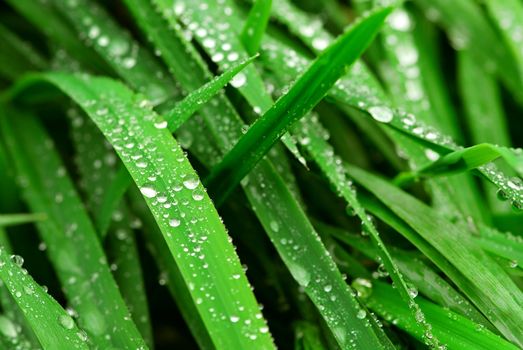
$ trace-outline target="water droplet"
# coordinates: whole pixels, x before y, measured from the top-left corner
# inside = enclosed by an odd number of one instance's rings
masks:
[[[168,125],[167,121],[162,121],[158,122],[154,124],[155,128],[160,129],[165,129]]]
[[[362,309],[360,309],[357,313],[357,315],[356,315],[358,319],[364,319],[366,316],[366,311]]]
[[[318,38],[313,39],[312,44],[312,46],[316,49],[321,51],[327,48],[328,44],[329,44],[327,39],[318,37]]]
[[[21,256],[17,255],[11,255],[10,258],[14,263],[20,267],[22,267],[24,263],[24,259]]]
[[[152,187],[147,185],[141,187],[140,190],[143,195],[148,198],[153,198],[157,195],[157,191]]]
[[[238,73],[231,81],[230,83],[233,87],[238,88],[242,87],[246,83],[247,79],[245,74],[243,73]]]
[[[232,323],[236,323],[241,319],[237,316],[233,316],[235,315],[231,316],[230,315],[230,320]]]
[[[332,291],[332,287],[331,285],[327,285],[324,287],[324,291],[328,293],[328,292]]]
[[[409,31],[411,27],[411,22],[408,13],[403,10],[399,9],[395,11],[388,17],[388,22],[391,27],[399,31]]]
[[[170,220],[169,221],[169,226],[173,227],[177,227],[180,226],[181,222],[180,220],[176,219],[172,219]]]
[[[309,273],[306,269],[299,265],[295,264],[289,264],[289,269],[291,273],[295,279],[298,283],[300,285],[303,287],[307,287],[308,286],[310,282],[310,278],[311,278]]]
[[[372,284],[369,279],[360,278],[356,278],[352,283],[351,285],[356,292],[358,297],[364,299],[368,298],[372,293]]]
[[[393,119],[393,113],[390,108],[381,106],[376,106],[369,108],[369,110],[368,111],[374,119],[380,122],[387,123],[391,122]]]
[[[183,185],[188,189],[194,189],[198,186],[199,182],[199,179],[195,177],[194,178],[190,178],[183,181]]]
[[[277,232],[279,231],[279,224],[275,221],[271,221],[270,223],[270,227],[272,231]]]
[[[74,320],[68,315],[60,315],[58,320],[60,324],[60,325],[66,329],[70,329],[74,328]]]

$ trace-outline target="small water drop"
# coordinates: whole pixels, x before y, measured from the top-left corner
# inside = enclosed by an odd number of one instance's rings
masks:
[[[238,73],[230,82],[230,83],[233,87],[238,88],[242,87],[246,83],[247,79],[245,74],[243,73]]]
[[[169,226],[173,227],[177,227],[180,226],[181,222],[180,220],[176,219],[172,219],[170,220],[169,221]]]
[[[140,187],[140,191],[145,197],[149,198],[153,198],[157,195],[157,191],[152,187],[148,185],[147,185]]]
[[[199,179],[195,177],[194,178],[190,178],[183,181],[183,185],[188,189],[194,189],[198,186],[199,182]]]
[[[376,106],[369,108],[369,112],[374,119],[380,122],[387,123],[391,122],[393,119],[393,113],[390,108],[382,106]]]
[[[68,315],[60,315],[58,320],[60,324],[60,325],[66,329],[70,329],[74,328],[74,320]]]

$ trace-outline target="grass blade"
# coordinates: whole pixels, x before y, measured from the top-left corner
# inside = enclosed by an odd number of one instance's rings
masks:
[[[4,227],[14,225],[24,224],[42,220],[45,220],[46,216],[42,214],[0,214],[0,227]]]
[[[368,190],[374,194],[397,215],[406,222],[428,242],[449,260],[459,271],[476,285],[483,298],[472,300],[503,335],[516,344],[522,344],[520,327],[523,323],[518,320],[522,314],[506,312],[510,309],[517,310],[522,307],[523,295],[501,268],[493,261],[472,241],[468,232],[464,231],[461,226],[451,224],[424,204],[381,179],[359,169],[351,167],[347,170],[351,176]],[[511,308],[500,307],[500,300]],[[434,232],[440,232],[436,236]]]
[[[202,187],[196,174],[184,156],[180,148],[167,130],[154,126],[162,119],[142,105],[143,98],[135,95],[123,85],[110,79],[86,77],[55,73],[50,73],[39,77],[54,84],[67,94],[84,109],[110,141],[140,189],[160,228],[186,283],[189,287],[194,302],[217,348],[245,347],[256,348],[273,348],[271,338],[240,264],[217,213]],[[159,146],[153,151],[139,152],[140,158],[133,157],[131,151],[135,146],[139,151],[141,145],[146,148],[153,144]],[[96,105],[88,103],[94,97],[100,98]],[[147,122],[138,124],[139,119]],[[197,206],[187,206],[196,202]],[[241,320],[250,322],[237,322]]]
[[[246,50],[251,56],[258,52],[261,45],[263,35],[264,35],[270,16],[272,4],[272,0],[256,0],[250,11],[240,36],[240,39]]]
[[[444,309],[421,298],[417,301],[427,316],[427,320],[433,325],[433,331],[436,336],[444,341],[448,349],[482,349],[486,350],[491,349],[519,349],[516,346],[506,341],[497,335],[459,315]],[[368,303],[369,307],[381,315],[385,317],[393,320],[394,325],[404,330],[422,342],[425,336],[423,329],[415,324],[415,321],[402,303],[395,290],[391,287],[383,283],[375,282],[372,289],[372,293],[369,298]]]
[[[298,80],[290,91],[277,101],[271,109],[253,124],[247,133],[225,157],[219,165],[213,169],[206,182],[213,194],[216,201],[220,203],[240,181],[269,150],[272,146],[285,132],[287,128],[299,119],[320,101],[345,70],[346,66],[352,64],[363,52],[373,39],[387,15],[391,12],[391,8],[386,8],[375,12],[363,20],[342,36],[323,53]]]
[[[79,314],[78,323],[87,332],[94,344],[105,347],[116,346],[138,348],[145,345],[136,327],[130,318],[126,307],[107,265],[105,256],[96,234],[71,181],[43,127],[35,119],[9,108],[1,117],[1,130],[10,151],[11,159],[23,181],[23,189],[27,202],[33,211],[46,213],[47,219],[36,224],[46,245],[50,259],[62,284],[70,306]],[[36,139],[36,143],[28,142]],[[46,144],[45,148],[38,146]]]
[[[87,338],[83,332],[78,328],[75,322],[57,302],[45,292],[43,288],[33,281],[21,267],[22,259],[18,256],[9,256],[3,248],[0,248],[0,278],[9,291],[35,333],[41,345],[45,349],[55,349],[59,350],[76,349],[88,349]]]

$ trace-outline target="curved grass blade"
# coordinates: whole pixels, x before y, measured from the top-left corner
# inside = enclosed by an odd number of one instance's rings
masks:
[[[4,227],[8,226],[17,225],[36,222],[37,221],[45,220],[46,216],[44,214],[40,214],[0,214],[0,227]]]
[[[433,325],[432,332],[446,344],[449,350],[474,349],[481,349],[485,350],[496,349],[514,350],[519,348],[481,326],[460,315],[444,309],[420,297],[418,301],[429,322]],[[371,294],[366,303],[371,309],[386,319],[391,320],[394,325],[405,331],[422,342],[425,336],[423,329],[418,326],[406,307],[402,304],[401,300],[396,292],[392,287],[380,282],[374,282]]]
[[[414,229],[418,234],[454,265],[456,269],[475,285],[481,296],[480,298],[472,298],[471,300],[506,338],[518,345],[523,344],[521,328],[522,324],[523,313],[515,311],[523,308],[523,294],[500,266],[484,253],[462,226],[452,224],[439,214],[418,200],[383,180],[360,169],[348,166],[347,171],[355,180],[376,196],[398,216]]]
[[[345,67],[353,63],[363,52],[373,39],[387,15],[391,12],[392,8],[385,8],[377,11],[365,18],[343,35],[322,54],[296,82],[286,95],[282,97],[260,118],[251,126],[247,133],[212,171],[206,182],[216,201],[220,204],[224,199],[241,180],[269,150],[272,146],[285,132],[288,127],[298,120],[321,100],[331,87],[345,71]]]
[[[133,187],[129,189],[128,194],[131,207],[143,223],[143,232],[146,238],[148,248],[155,260],[163,280],[166,284],[189,328],[195,340],[201,349],[208,350],[216,349],[201,316],[196,308],[196,304],[193,300],[189,289],[185,282],[175,261],[172,256],[160,230],[146,203],[138,189]]]
[[[253,55],[259,51],[264,33],[265,33],[270,16],[272,4],[272,0],[256,0],[250,11],[240,35],[240,39],[246,50],[251,55]]]
[[[72,183],[55,150],[51,141],[37,119],[10,108],[0,117],[2,134],[10,151],[12,161],[20,178],[24,195],[32,211],[45,213],[48,219],[36,223],[41,236],[47,247],[48,255],[55,269],[71,308],[79,314],[78,323],[88,334],[96,346],[105,347],[114,346],[128,348],[138,348],[146,345],[129,316],[128,311],[107,265],[105,256],[97,236]]]
[[[174,139],[167,130],[155,126],[161,119],[152,111],[144,107],[143,98],[135,95],[123,85],[110,79],[54,73],[32,77],[32,82],[47,81],[57,86],[83,108],[110,141],[140,189],[160,228],[186,283],[189,287],[194,302],[217,348],[273,348],[272,340],[240,264],[218,215],[197,176]],[[21,84],[27,86],[31,83],[30,79]],[[98,103],[92,104],[93,99]]]
[[[472,170],[489,163],[501,157],[523,178],[523,152],[517,153],[508,148],[489,144],[480,144],[449,153],[430,164],[410,173],[405,173],[398,175],[396,183],[403,185],[420,177],[426,178],[437,176],[451,175]],[[511,180],[512,186],[514,190],[523,189],[523,183],[519,180]]]
[[[256,56],[250,58],[234,65],[225,72],[189,94],[189,95],[179,102],[170,110],[163,115],[163,121],[160,121],[155,125],[160,128],[167,128],[172,134],[182,125],[199,109],[206,103],[210,101],[213,97],[243,69],[254,60]],[[118,205],[125,192],[132,183],[132,179],[123,165],[117,171],[115,178],[110,182],[105,190],[105,194],[101,202],[95,218],[98,228],[102,233],[106,231],[109,225],[112,214]]]
[[[59,304],[51,297],[21,268],[21,257],[9,256],[3,248],[0,248],[0,278],[13,297],[13,299],[19,307],[38,339],[41,345],[45,349],[55,349],[59,350],[78,349],[89,349],[86,336],[77,326],[75,322]]]
[[[140,261],[136,241],[132,227],[133,223],[125,203],[121,203],[109,216],[113,221],[109,232],[98,231],[101,242],[105,244],[110,266],[123,298],[138,329],[149,346],[153,347],[152,330]],[[97,128],[95,124],[76,107],[72,107],[67,113],[71,121],[71,133],[74,147],[76,151],[75,160],[80,177],[80,184],[85,195],[85,205],[92,214],[99,207],[104,194],[105,184],[113,181],[117,157],[112,150],[107,147],[103,136]]]

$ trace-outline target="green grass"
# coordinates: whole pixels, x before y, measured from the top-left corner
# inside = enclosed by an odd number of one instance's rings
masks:
[[[460,1],[440,0],[389,1],[233,0],[123,0],[108,2],[93,0],[7,0],[0,7],[0,349],[296,349],[523,349],[523,130],[523,94],[523,5],[517,0]]]

